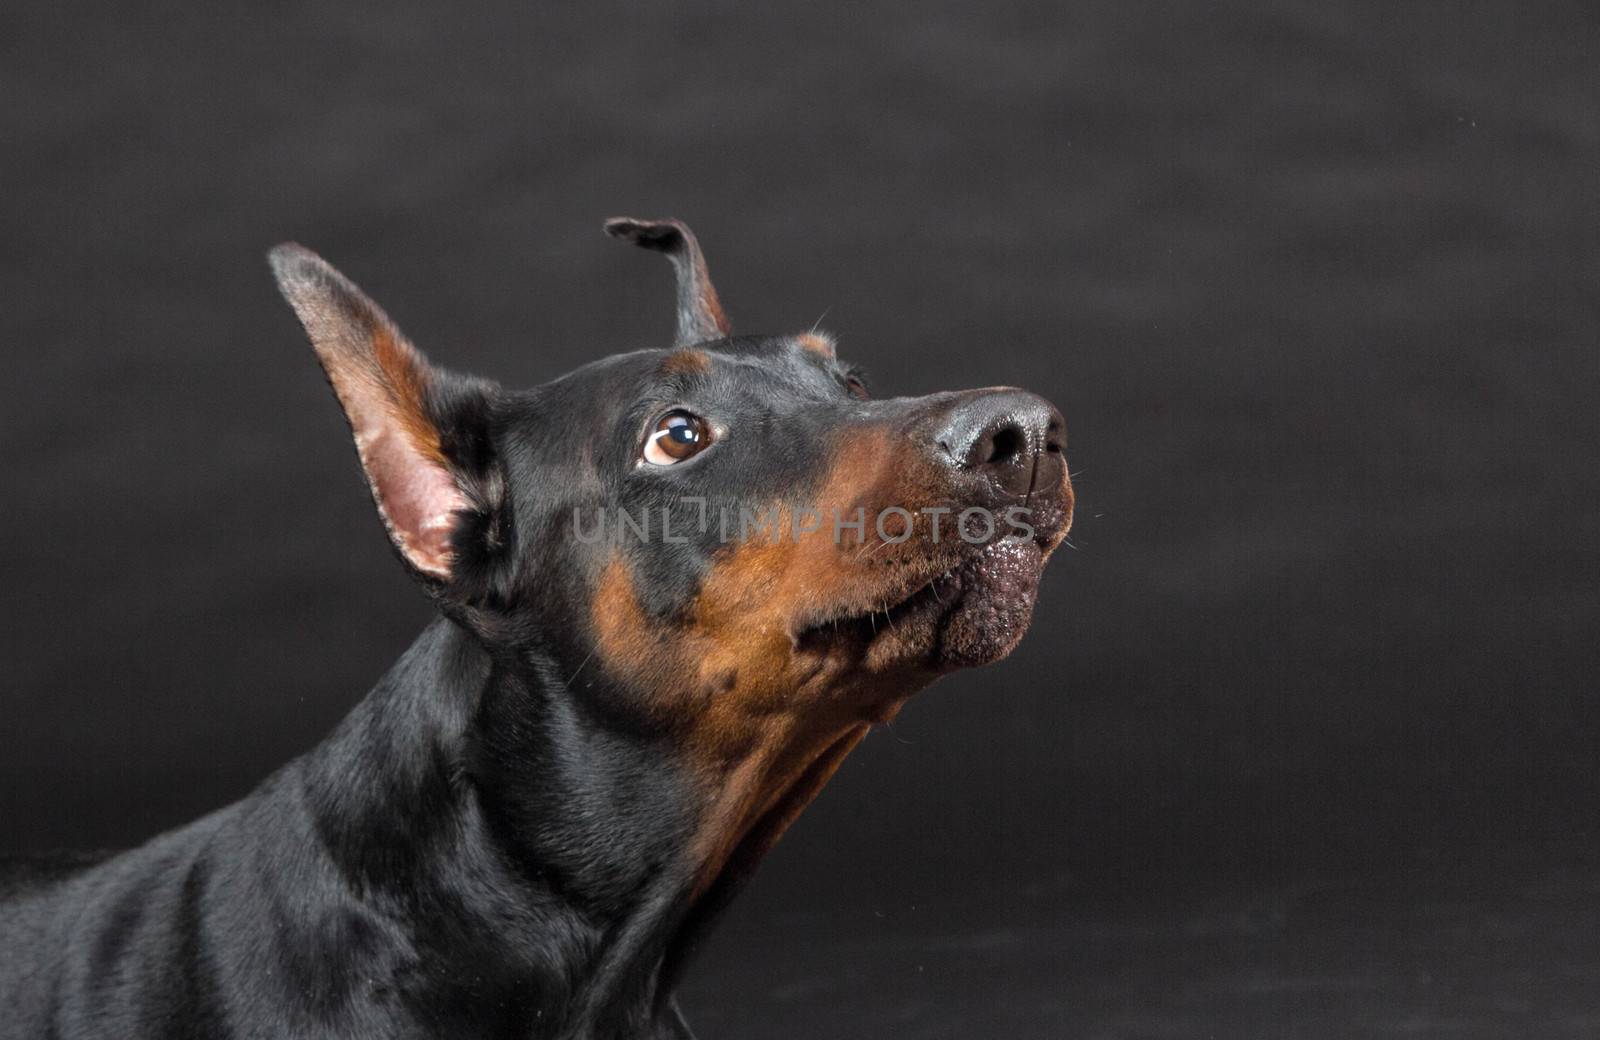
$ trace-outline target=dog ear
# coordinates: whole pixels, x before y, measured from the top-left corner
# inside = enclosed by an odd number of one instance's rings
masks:
[[[375,303],[321,257],[297,244],[287,243],[274,248],[268,256],[279,287],[303,325],[347,417],[375,503],[391,539],[405,562],[432,585],[447,584],[461,577],[463,550],[470,556],[480,540],[496,529],[497,489],[488,417],[495,388],[486,382],[464,378],[434,368]]]
[[[674,266],[677,280],[677,328],[675,346],[680,347],[731,335],[731,327],[723,311],[696,238],[687,226],[678,220],[641,220],[619,217],[606,220],[605,229],[608,234],[631,241],[637,245],[664,253]]]

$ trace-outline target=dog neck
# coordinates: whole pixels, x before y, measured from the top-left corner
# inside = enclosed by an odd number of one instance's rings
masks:
[[[297,764],[299,785],[316,837],[360,914],[372,916],[374,933],[396,937],[393,947],[362,952],[368,962],[345,970],[389,971],[407,1006],[467,1035],[498,1014],[508,1026],[547,1023],[551,1036],[685,1036],[670,995],[682,967],[711,923],[785,826],[813,796],[866,727],[808,740],[814,748],[777,797],[742,818],[726,837],[709,843],[703,836],[727,827],[730,796],[685,768],[660,734],[624,732],[573,697],[552,666],[523,652],[515,665],[498,661],[461,628],[442,618],[432,625],[327,741]],[[753,759],[738,765],[733,775],[767,768]]]

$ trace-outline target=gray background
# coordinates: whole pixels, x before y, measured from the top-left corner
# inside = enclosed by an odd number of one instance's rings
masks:
[[[0,849],[126,845],[233,798],[327,731],[420,629],[427,611],[383,543],[334,402],[261,260],[274,241],[304,240],[360,281],[437,361],[516,384],[537,383],[603,353],[664,342],[672,321],[667,267],[600,236],[605,215],[681,216],[697,229],[734,322],[745,331],[793,332],[822,319],[885,393],[1020,383],[1065,411],[1081,507],[1073,542],[1053,563],[1032,635],[1005,664],[946,680],[868,742],[777,852],[691,979],[685,1003],[706,1036],[1584,1036],[1600,1028],[1597,715],[1597,329],[1600,325],[1600,23],[1588,4],[1331,3],[788,5],[95,4],[26,0],[0,10],[0,306],[5,668],[0,690]]]

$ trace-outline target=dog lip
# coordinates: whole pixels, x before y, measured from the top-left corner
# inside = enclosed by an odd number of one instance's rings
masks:
[[[963,603],[967,590],[962,584],[959,572],[970,566],[980,566],[991,551],[1010,542],[1027,542],[1033,539],[1005,537],[987,543],[967,545],[969,550],[947,558],[928,570],[925,576],[908,585],[904,593],[871,609],[845,608],[799,626],[794,636],[797,644],[813,639],[826,639],[834,633],[869,628],[873,637],[882,632],[891,631],[899,618],[931,597],[939,599],[938,623],[955,613]],[[881,626],[874,622],[879,618],[885,619]],[[943,592],[953,592],[953,596],[945,597]]]
[[[948,578],[971,557],[966,553],[944,560],[929,568],[923,576],[913,580],[894,598],[867,609],[852,605],[824,613],[797,626],[795,634],[796,641],[834,629],[888,614],[892,618],[894,613],[926,594],[940,581]]]
[[[940,570],[933,578],[914,587],[901,599],[867,610],[845,610],[823,616],[820,620],[807,623],[799,627],[794,637],[797,643],[819,636],[826,637],[831,631],[866,623],[877,617],[886,616],[892,619],[894,612],[916,599],[931,588],[934,582],[949,575],[954,568]]]

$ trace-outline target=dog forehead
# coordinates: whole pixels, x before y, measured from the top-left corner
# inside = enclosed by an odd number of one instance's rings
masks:
[[[639,405],[648,406],[677,396],[702,398],[724,392],[756,395],[749,403],[760,404],[764,396],[775,404],[789,392],[830,397],[838,394],[840,369],[831,352],[831,340],[815,332],[794,336],[741,336],[670,349],[641,350],[597,359],[535,389],[531,395],[546,402],[530,419],[577,410],[589,415],[617,418]]]
[[[806,333],[795,336],[760,337],[740,337],[705,345],[714,371],[724,375],[730,382],[821,391],[830,398],[838,392],[842,368],[834,357],[831,338],[817,333]]]

